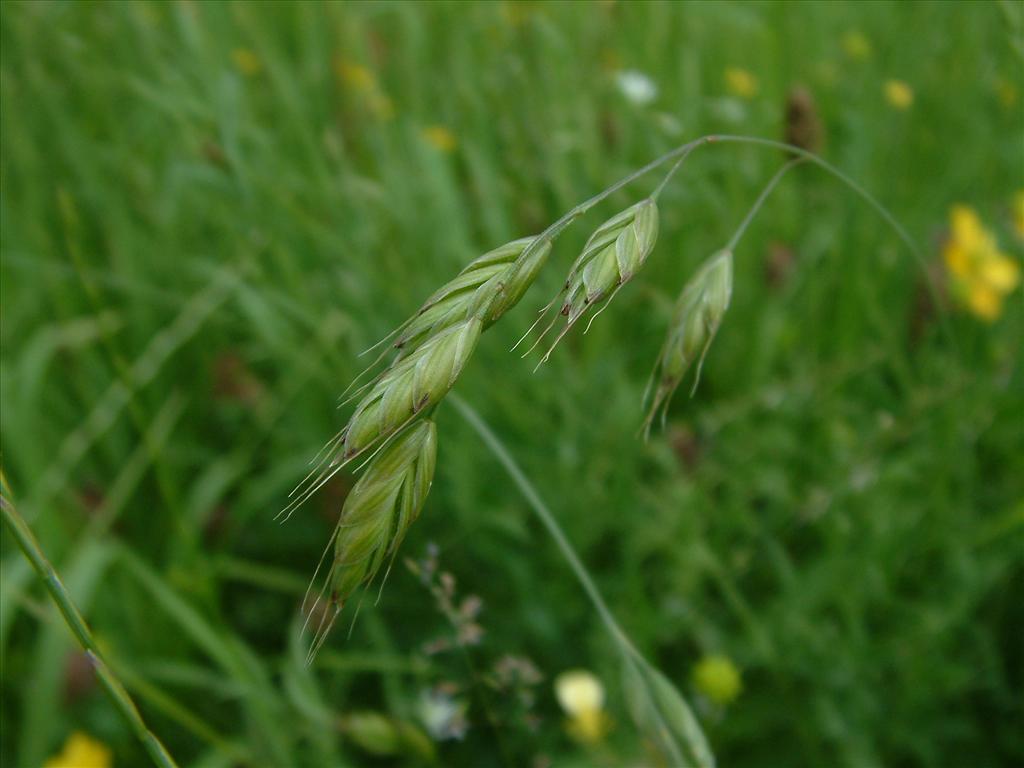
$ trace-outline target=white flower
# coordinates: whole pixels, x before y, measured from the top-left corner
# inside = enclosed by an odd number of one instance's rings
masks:
[[[598,678],[588,671],[580,669],[565,671],[556,678],[554,684],[556,697],[560,705],[568,716],[566,727],[570,736],[580,742],[586,744],[595,744],[601,741],[611,726],[611,720],[603,710],[604,698],[604,689]]]
[[[647,105],[655,100],[658,94],[658,87],[651,78],[644,73],[634,70],[623,70],[616,73],[616,83],[620,91],[626,99],[639,106]]]
[[[589,671],[576,669],[564,672],[555,679],[555,690],[558,701],[565,712],[572,716],[588,710],[598,710],[602,708],[604,700],[604,690],[600,681]]]
[[[462,740],[468,728],[468,722],[466,716],[468,706],[465,701],[454,698],[444,691],[435,689],[421,692],[417,709],[421,720],[432,737],[437,740],[445,740],[449,739]]]

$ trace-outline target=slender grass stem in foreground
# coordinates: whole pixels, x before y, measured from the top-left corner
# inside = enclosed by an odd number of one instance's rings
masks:
[[[149,730],[127,690],[103,659],[90,630],[71,598],[56,571],[46,557],[31,530],[9,499],[6,484],[1,481],[2,491],[0,495],[0,507],[4,518],[23,554],[33,567],[46,588],[68,627],[82,648],[100,680],[114,704],[127,721],[155,765],[161,768],[177,768],[177,764],[157,737]]]

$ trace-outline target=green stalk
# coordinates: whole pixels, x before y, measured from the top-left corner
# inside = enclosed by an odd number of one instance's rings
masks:
[[[844,184],[867,203],[886,223],[894,231],[910,252],[923,275],[930,299],[939,316],[942,330],[955,351],[959,354],[959,346],[950,326],[947,311],[942,304],[935,279],[929,272],[924,255],[904,228],[889,211],[869,192],[845,173],[816,154],[794,145],[774,140],[742,135],[710,134],[688,142],[673,149],[626,176],[601,192],[573,208],[543,231],[523,253],[520,258],[524,260],[546,239],[555,237],[574,221],[615,192],[670,161],[677,161],[653,194],[657,197],[688,155],[700,146],[719,143],[739,143],[785,151],[817,166]],[[787,165],[786,170],[793,166]]]
[[[88,626],[73,602],[59,575],[46,557],[31,530],[8,498],[6,484],[0,478],[3,488],[0,498],[0,506],[3,516],[23,554],[33,567],[60,611],[66,624],[82,648],[100,680],[114,704],[128,722],[156,766],[163,768],[178,768],[177,764],[160,741],[147,727],[129,693],[104,660]]]
[[[463,418],[477,433],[511,478],[555,542],[559,550],[597,611],[605,627],[622,654],[624,663],[639,673],[640,668],[652,669],[615,619],[586,568],[576,553],[554,515],[498,437],[477,412],[457,394],[451,392],[448,397]],[[670,736],[667,744],[670,748],[674,766],[686,766],[690,764],[683,756],[679,747]],[[651,711],[662,733],[668,736],[672,731],[653,705]],[[655,694],[645,685],[644,693],[652,702]],[[697,753],[701,748],[689,743],[688,748]],[[704,735],[700,732],[699,739],[706,742]]]

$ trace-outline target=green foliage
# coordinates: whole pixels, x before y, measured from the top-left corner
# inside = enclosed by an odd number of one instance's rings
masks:
[[[561,766],[642,763],[646,749],[619,682],[621,657],[555,546],[473,429],[445,402],[434,415],[442,435],[433,490],[399,557],[417,557],[434,541],[439,564],[473,599],[439,608],[422,582],[396,563],[381,596],[367,594],[347,640],[352,605],[313,667],[305,667],[299,603],[356,475],[342,471],[282,526],[272,520],[318,449],[352,414],[335,401],[367,359],[358,357],[480,254],[544,228],[574,206],[675,145],[714,131],[783,138],[789,88],[802,84],[815,98],[826,158],[878,196],[937,266],[951,204],[972,205],[1019,263],[1024,246],[1011,228],[1010,197],[1024,186],[1024,17],[1017,3],[666,3],[112,4],[31,2],[0,5],[0,440],[15,501],[149,726],[182,766],[409,765],[520,766],[545,753]],[[772,149],[725,144],[697,148],[659,198],[658,246],[585,337],[578,329],[537,373],[509,349],[553,296],[594,228],[653,192],[655,176],[620,190],[559,236],[535,287],[481,338],[455,389],[485,417],[545,498],[637,649],[690,700],[720,765],[1010,765],[1024,761],[1020,593],[1024,590],[1024,308],[1019,287],[994,325],[954,312],[950,338],[941,333],[912,258],[867,205],[809,163],[788,173],[735,249],[732,300],[705,361],[698,395],[673,399],[665,431],[638,441],[642,393],[681,288],[704,258],[723,247],[784,155]],[[38,768],[77,729],[113,747],[117,765],[146,765],[143,748],[95,680],[83,673],[74,642],[4,530],[1,571],[2,764]],[[567,737],[549,682],[566,667],[591,667],[606,683],[613,730],[591,753]],[[723,708],[693,689],[691,667],[705,654],[727,655],[743,673],[742,693]],[[517,689],[498,672],[503,655],[529,658],[546,679]],[[651,103],[632,102],[616,84],[619,70],[644,72],[659,89]],[[466,735],[423,745],[431,725],[465,711]],[[757,78],[752,98],[729,94],[724,71],[739,66]],[[886,103],[884,82],[905,80],[915,97],[907,110]],[[437,637],[463,639],[440,652]]]

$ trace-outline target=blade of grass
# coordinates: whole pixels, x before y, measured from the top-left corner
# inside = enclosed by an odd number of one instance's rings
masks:
[[[165,582],[161,575],[129,549],[120,546],[117,553],[120,560],[159,607],[173,619],[190,638],[234,680],[248,691],[242,703],[250,715],[255,733],[260,744],[269,751],[271,762],[276,765],[289,765],[292,761],[289,749],[290,740],[285,729],[286,722],[281,717],[281,703],[258,659],[240,639],[209,621]]]
[[[149,345],[128,369],[127,381],[120,379],[115,380],[98,400],[83,423],[65,438],[54,461],[39,482],[37,491],[26,514],[38,514],[48,501],[62,490],[70,473],[95,442],[107,432],[130,402],[133,394],[154,379],[174,352],[196,333],[217,308],[232,295],[238,279],[231,272],[223,271],[210,285],[198,292],[181,310],[177,317],[153,338]]]
[[[165,768],[176,768],[177,764],[160,741],[148,728],[126,689],[104,660],[98,649],[88,626],[71,599],[59,576],[46,557],[27,524],[10,501],[5,479],[0,476],[0,509],[19,547],[26,558],[32,565],[61,614],[66,624],[92,663],[98,677],[117,708],[125,718],[155,765]]]

